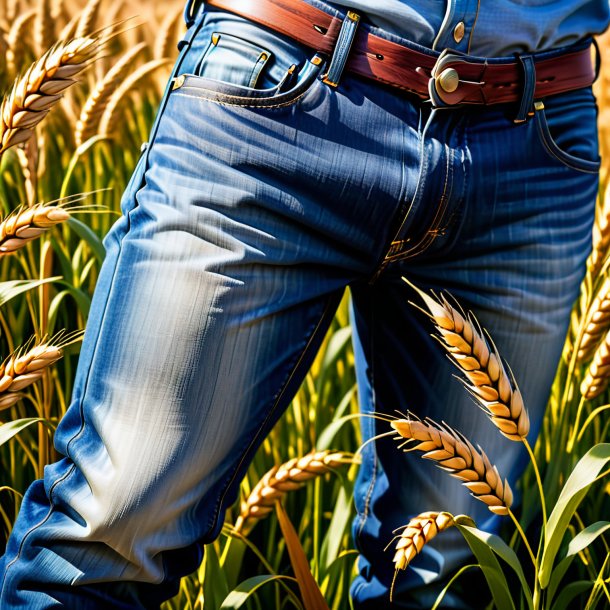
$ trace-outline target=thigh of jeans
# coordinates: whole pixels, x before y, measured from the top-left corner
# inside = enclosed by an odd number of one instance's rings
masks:
[[[424,290],[447,291],[478,318],[515,374],[531,419],[530,444],[535,443],[565,338],[572,306],[577,297],[590,247],[596,195],[598,165],[595,100],[588,89],[545,100],[547,112],[523,125],[512,125],[509,110],[464,111],[460,119],[464,135],[449,156],[459,160],[448,179],[446,229],[437,232],[429,247],[412,257],[390,263],[374,286],[354,285],[354,319],[358,334],[356,350],[363,411],[397,415],[397,410],[448,423],[484,449],[515,492],[515,503],[521,501],[515,485],[528,460],[524,446],[502,437],[455,377],[460,374],[431,335],[434,326],[409,301],[423,306],[419,297],[402,279],[403,275]],[[352,587],[357,609],[385,607],[394,572],[392,548],[384,550],[392,539],[394,529],[406,524],[412,516],[428,510],[470,514],[482,530],[497,532],[504,518],[493,515],[482,502],[473,499],[459,482],[416,453],[403,454],[392,439],[385,438],[366,446],[356,492],[357,515],[353,533],[361,553],[360,574]],[[395,607],[429,608],[451,572],[468,561],[470,553],[459,533],[454,528],[439,535],[395,581]],[[362,425],[364,439],[389,431],[388,422],[364,417]],[[475,609],[483,600],[446,599],[446,607]],[[555,150],[549,150],[546,136],[552,135]],[[436,201],[421,201],[420,206],[437,205]],[[436,127],[429,125],[432,138]]]
[[[65,605],[84,609],[153,607],[174,592],[177,577],[197,567],[202,544],[218,534],[226,507],[236,498],[239,481],[255,448],[281,413],[312,358],[346,283],[371,275],[387,237],[387,219],[395,215],[404,186],[405,149],[417,151],[417,114],[409,103],[374,86],[338,93],[319,83],[312,55],[249,23],[236,29],[215,17],[212,26],[206,18],[176,68],[175,75],[188,74],[165,96],[151,138],[120,204],[124,214],[105,239],[107,253],[93,301],[81,355],[72,403],[56,434],[56,447],[65,458],[45,470],[45,480],[34,484],[27,493],[4,559],[4,584],[0,598],[1,608],[24,607],[39,610]],[[248,60],[227,71],[222,67],[241,42],[247,39]],[[288,66],[298,65],[286,87],[278,88]],[[272,53],[279,63],[260,66],[260,54]]]

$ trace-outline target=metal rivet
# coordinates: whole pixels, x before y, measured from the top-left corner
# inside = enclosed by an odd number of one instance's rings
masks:
[[[268,57],[268,55],[267,54],[263,52],[260,56],[260,61],[267,61]]]
[[[453,32],[453,36],[456,43],[460,43],[462,40],[464,36],[465,32],[465,26],[464,22],[460,21],[455,27]]]
[[[211,39],[213,44],[216,45],[217,45],[220,39],[220,34],[218,33],[213,33]]]
[[[182,74],[177,76],[173,79],[172,90],[174,90],[180,88],[183,84],[185,80],[185,76],[186,75]]]
[[[458,88],[459,82],[459,76],[456,70],[452,68],[446,68],[435,80],[445,92],[450,93],[454,92]]]

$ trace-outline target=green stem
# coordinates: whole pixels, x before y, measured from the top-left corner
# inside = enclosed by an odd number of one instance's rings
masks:
[[[516,518],[513,512],[509,509],[507,509],[509,515],[513,521],[526,547],[528,551],[534,567],[536,575],[537,575],[538,570],[536,557],[535,557],[533,552],[522,528],[520,524]]]
[[[545,531],[547,522],[547,518],[546,505],[544,491],[542,482],[539,470],[535,456],[533,451],[527,439],[528,438],[523,438],[523,443],[528,451],[535,475],[539,491],[543,518],[543,532]]]
[[[567,443],[566,451],[569,455],[572,452],[576,439],[581,415],[586,399],[584,396],[581,396],[579,403],[573,428]]]

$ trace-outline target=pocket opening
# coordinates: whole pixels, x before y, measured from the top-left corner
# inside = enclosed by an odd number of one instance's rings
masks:
[[[561,147],[553,136],[550,128],[545,106],[543,102],[539,101],[535,103],[535,114],[534,118],[539,139],[547,153],[553,158],[569,168],[586,173],[598,173],[601,164],[601,160],[598,155],[597,160],[587,159],[573,154]]]

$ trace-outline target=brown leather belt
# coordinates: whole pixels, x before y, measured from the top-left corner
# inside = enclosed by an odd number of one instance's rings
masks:
[[[382,38],[374,34],[366,24],[359,25],[346,67],[347,71],[415,94],[424,99],[433,98],[437,105],[450,106],[461,104],[495,104],[520,101],[522,95],[524,76],[520,60],[488,60],[460,54],[449,49],[442,53],[421,51]],[[231,12],[276,31],[321,53],[332,55],[344,18],[331,15],[301,0],[206,0],[206,4]],[[536,77],[534,99],[589,86],[594,82],[596,76],[589,47],[548,57],[533,56]]]

